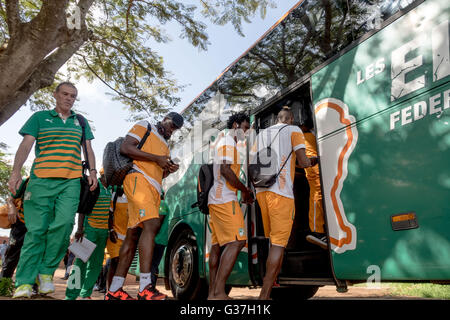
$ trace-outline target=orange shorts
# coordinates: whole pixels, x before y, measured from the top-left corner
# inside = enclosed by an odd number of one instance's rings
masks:
[[[142,227],[142,222],[155,218],[159,218],[160,195],[153,185],[140,173],[135,172],[127,175],[124,180],[123,185],[124,192],[128,200],[128,228]]]
[[[123,241],[124,240],[117,239],[116,243],[110,242],[112,241],[108,238],[106,246],[107,250],[108,253],[111,259],[118,257],[119,257],[120,248],[121,248]]]
[[[210,216],[209,224],[211,229],[211,241],[212,245],[218,244],[221,246],[239,240],[247,240],[245,229],[244,218],[239,203],[235,201],[231,201],[223,204],[208,204]]]
[[[295,214],[295,208],[294,199],[288,198],[266,190],[265,192],[257,193],[256,197],[261,210],[262,219],[263,223],[265,236],[270,239],[271,243],[278,246],[286,247],[289,239]]]

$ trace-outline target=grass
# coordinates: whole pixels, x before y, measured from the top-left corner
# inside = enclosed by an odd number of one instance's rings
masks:
[[[0,278],[0,296],[5,296],[9,297],[12,296],[14,288],[14,284],[11,278]]]
[[[424,298],[445,299],[450,299],[450,285],[445,285],[426,283],[390,283],[389,286],[393,295],[396,296],[411,296]]]
[[[444,285],[428,283],[381,283],[381,288],[389,289],[389,294],[393,296],[407,296],[424,298],[441,299],[450,299],[450,285]],[[364,283],[360,284],[354,285],[360,287],[364,287],[367,285]]]

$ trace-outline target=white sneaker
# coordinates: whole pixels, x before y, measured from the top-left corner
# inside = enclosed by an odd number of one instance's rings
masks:
[[[32,286],[29,284],[23,284],[16,288],[16,289],[12,298],[31,298],[32,292]]]
[[[311,234],[307,236],[306,235],[306,240],[309,242],[319,246],[323,249],[327,250],[328,248],[328,240],[326,236],[327,235],[318,235],[316,236]]]
[[[41,294],[46,294],[53,293],[55,290],[52,279],[54,277],[51,275],[43,275],[39,274],[38,276],[39,292]]]

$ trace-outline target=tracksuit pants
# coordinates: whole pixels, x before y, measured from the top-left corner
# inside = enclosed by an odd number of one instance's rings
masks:
[[[88,222],[85,222],[84,227],[84,237],[96,244],[96,247],[92,253],[88,261],[85,263],[77,257],[72,267],[71,273],[67,282],[66,295],[66,300],[74,300],[79,296],[83,298],[91,296],[95,283],[96,283],[103,266],[104,255],[108,234],[108,229],[100,229],[91,227]]]
[[[80,179],[45,178],[45,179],[32,177],[29,182],[24,197],[24,205],[25,225],[27,229],[16,273],[16,287],[25,284],[34,284],[38,274],[53,275],[58,266],[65,254],[70,242],[70,235],[73,229],[75,215],[78,207],[80,194]]]

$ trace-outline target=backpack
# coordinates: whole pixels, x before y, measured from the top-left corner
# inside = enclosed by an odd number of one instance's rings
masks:
[[[0,206],[0,228],[4,229],[8,229],[11,228],[11,223],[10,223],[8,218],[9,208],[8,204],[3,204],[5,205]]]
[[[203,214],[208,215],[209,213],[208,202],[208,198],[209,192],[212,187],[214,183],[213,164],[202,164],[199,170],[197,188],[197,202],[190,207],[198,207]]]
[[[282,129],[283,129],[289,125],[286,125],[279,129],[269,146],[265,147],[257,152],[255,157],[256,163],[249,164],[248,169],[248,176],[254,187],[264,188],[268,188],[275,184],[277,178],[286,164],[292,154],[292,150],[291,152],[281,168],[275,173],[272,169],[278,167],[278,156],[276,152],[272,150],[271,146],[275,139]]]
[[[8,229],[11,228],[11,223],[10,223],[8,218],[9,210],[9,205],[7,204],[3,204],[5,205],[0,206],[0,228],[4,229]],[[18,211],[20,211],[20,206],[23,206],[23,200],[27,184],[28,184],[30,178],[28,177],[21,185],[16,194],[14,198],[16,200],[20,200],[19,204],[15,202],[14,203]]]
[[[121,186],[126,175],[131,169],[133,165],[133,160],[128,157],[121,154],[120,149],[121,145],[125,139],[124,137],[120,137],[112,142],[108,142],[104,150],[103,157],[103,166],[106,182],[108,186]],[[151,126],[148,122],[147,126],[147,130],[144,136],[139,143],[137,147],[140,150],[148,137],[151,131]]]
[[[86,170],[90,171],[90,165],[88,160],[88,156],[86,144],[85,130],[86,122],[85,118],[79,114],[76,115],[82,129],[82,134],[81,143],[84,150],[85,159],[82,163],[82,176],[80,180],[81,185],[80,192],[80,197],[77,212],[82,214],[89,215],[92,211],[98,199],[100,192],[100,188],[99,183],[93,191],[90,190],[90,185],[88,179],[88,177],[85,172]]]

